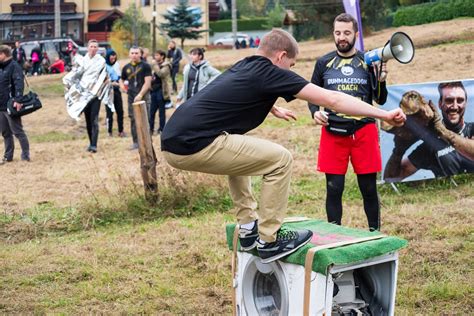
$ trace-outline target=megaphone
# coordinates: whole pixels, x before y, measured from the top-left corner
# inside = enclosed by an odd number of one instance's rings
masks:
[[[414,57],[414,51],[415,51],[413,43],[409,36],[405,33],[401,32],[395,32],[391,37],[389,41],[382,47],[369,51],[364,54],[364,59],[367,65],[371,65],[372,63],[382,61],[386,61],[390,59],[395,59],[399,62],[405,64],[411,62]]]

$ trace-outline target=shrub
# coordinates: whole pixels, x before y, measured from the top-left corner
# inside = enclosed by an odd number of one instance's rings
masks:
[[[238,19],[237,23],[238,27],[238,31],[244,31],[263,30],[267,29],[264,25],[268,24],[268,18],[253,18],[251,19]],[[232,32],[232,20],[217,20],[219,21],[209,22],[209,26],[212,32]]]
[[[448,0],[444,1],[440,1],[432,3],[427,3],[400,8],[395,12],[393,20],[393,26],[410,25],[416,25],[439,21],[447,20],[463,16],[474,17],[474,1],[470,0]]]

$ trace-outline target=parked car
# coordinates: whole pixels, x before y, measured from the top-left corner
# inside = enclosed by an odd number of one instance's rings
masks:
[[[76,50],[79,48],[79,45],[69,38],[55,38],[53,39],[46,39],[40,40],[24,41],[20,42],[20,45],[25,51],[27,58],[30,58],[31,52],[34,48],[39,47],[42,53],[46,53],[48,57],[53,60],[59,56],[63,57],[66,53],[67,55],[68,45]]]
[[[228,34],[223,37],[216,39],[213,41],[213,45],[217,45],[219,46],[224,45],[228,45],[233,46],[235,42],[234,38],[232,33]],[[240,44],[244,38],[248,46],[249,43],[249,40],[250,38],[248,34],[241,33],[237,33],[237,38]]]
[[[33,49],[38,48],[42,59],[42,65],[43,67],[39,69],[39,74],[46,73],[48,72],[48,64],[52,63],[59,57],[64,60],[66,72],[70,70],[71,64],[71,59],[74,52],[77,52],[80,46],[71,39],[69,38],[53,38],[49,39],[43,39],[39,40],[24,41],[20,42],[20,46],[25,50],[26,59],[30,59],[31,53]],[[28,72],[28,67],[32,65],[30,63],[26,63],[24,67]]]
[[[72,66],[72,57],[77,53],[83,55],[87,54],[87,47],[79,46],[75,41],[70,38],[50,38],[52,39],[47,39],[27,41],[20,42],[20,46],[25,50],[25,54],[28,60],[30,58],[32,50],[37,47],[40,49],[42,56],[46,56],[50,62],[54,62],[58,56],[65,61],[65,65],[66,71],[69,71]],[[110,43],[106,42],[99,43],[99,48],[98,53],[105,57],[107,47],[110,47]]]

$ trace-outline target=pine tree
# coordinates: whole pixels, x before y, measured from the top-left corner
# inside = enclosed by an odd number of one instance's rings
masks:
[[[167,21],[160,24],[161,28],[167,32],[169,37],[174,38],[181,38],[181,48],[183,48],[185,39],[197,39],[201,37],[201,33],[207,30],[197,30],[202,26],[201,17],[201,13],[195,11],[190,7],[188,5],[188,0],[179,0],[179,4],[175,7],[162,15]]]

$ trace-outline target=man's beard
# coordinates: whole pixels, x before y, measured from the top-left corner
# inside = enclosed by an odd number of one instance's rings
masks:
[[[356,38],[355,36],[352,42],[348,42],[346,46],[344,47],[342,46],[338,43],[337,42],[335,43],[338,51],[342,53],[346,53],[350,51],[351,51],[355,44]]]
[[[464,111],[460,111],[462,112],[458,112],[459,116],[459,121],[458,119],[457,123],[452,123],[449,119],[447,113],[442,112],[443,118],[443,122],[446,127],[447,128],[452,131],[456,133],[459,133],[462,129],[464,126]]]

